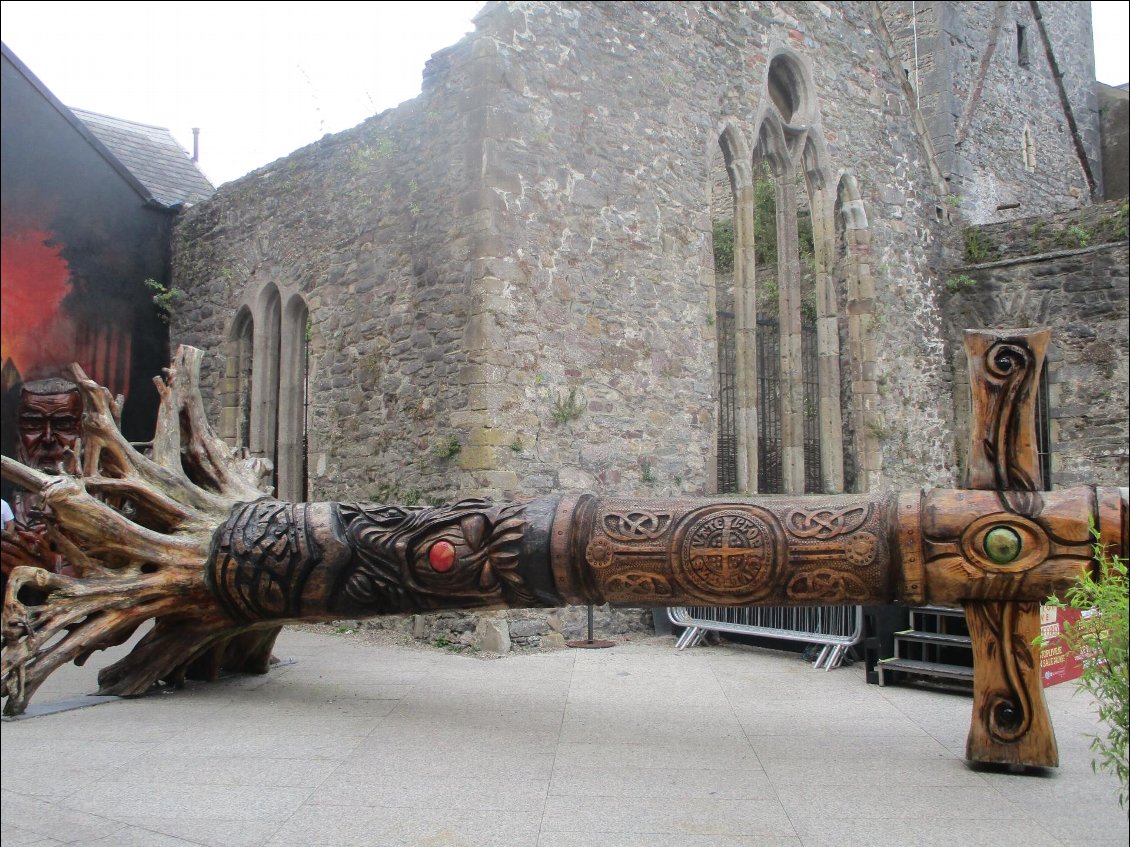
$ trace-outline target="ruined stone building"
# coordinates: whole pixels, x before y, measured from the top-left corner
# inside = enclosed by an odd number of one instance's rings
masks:
[[[472,34],[431,58],[420,97],[249,174],[182,214],[175,236],[173,283],[187,293],[172,322],[172,339],[206,349],[211,408],[228,442],[275,461],[280,498],[385,500],[411,504],[471,495],[510,497],[583,489],[605,493],[828,492],[960,485],[966,401],[960,333],[964,327],[1053,326],[1041,435],[1049,486],[1082,481],[1127,483],[1127,248],[1125,204],[1102,204],[1102,156],[1087,3],[1030,2],[594,3],[502,2],[486,5]]]

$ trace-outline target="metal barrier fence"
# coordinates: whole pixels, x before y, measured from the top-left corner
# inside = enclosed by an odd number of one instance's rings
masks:
[[[698,645],[709,631],[714,631],[824,645],[813,667],[827,671],[839,666],[849,648],[863,640],[863,606],[819,606],[815,607],[669,607],[666,612],[672,624],[686,628],[676,642],[677,649]]]

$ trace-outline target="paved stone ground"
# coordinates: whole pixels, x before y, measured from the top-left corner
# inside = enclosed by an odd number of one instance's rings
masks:
[[[1063,764],[1054,772],[1033,776],[970,769],[962,760],[971,702],[967,696],[865,684],[861,665],[821,673],[792,653],[729,645],[677,651],[669,637],[602,650],[561,650],[486,660],[438,650],[379,645],[309,629],[284,631],[275,653],[287,663],[261,678],[231,678],[174,692],[62,710],[92,688],[94,668],[61,670],[33,702],[39,715],[2,722],[2,842],[5,847],[50,847],[67,843],[95,847],[361,847],[365,845],[544,847],[769,847],[983,845],[994,847],[1125,847],[1129,829],[1111,778],[1092,773],[1086,733],[1096,730],[1091,703],[1068,683],[1048,691]]]

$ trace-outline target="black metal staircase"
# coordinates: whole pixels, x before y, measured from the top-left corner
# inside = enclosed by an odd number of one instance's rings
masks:
[[[962,608],[942,606],[925,606],[909,609],[909,628],[894,633],[894,656],[880,659],[876,666],[879,685],[904,683],[971,690],[973,679],[973,658],[971,641]]]

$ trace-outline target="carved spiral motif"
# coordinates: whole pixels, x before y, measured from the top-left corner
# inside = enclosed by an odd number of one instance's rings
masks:
[[[990,348],[986,357],[989,373],[999,378],[1006,378],[1014,372],[1022,373],[1029,369],[1031,359],[1030,352],[1026,347],[1016,343],[1007,341],[999,341]]]
[[[993,393],[991,405],[986,410],[988,416],[984,448],[985,454],[993,466],[993,487],[1000,492],[1025,492],[1036,490],[1035,480],[1022,459],[1019,440],[1020,422],[1019,415],[1023,402],[1035,390],[1036,370],[1033,366],[1034,355],[1025,343],[1014,339],[1001,339],[990,346],[984,357],[985,373],[998,383]],[[1002,495],[1002,501],[1010,512],[1031,514],[1038,506],[1033,498],[1018,494]]]

